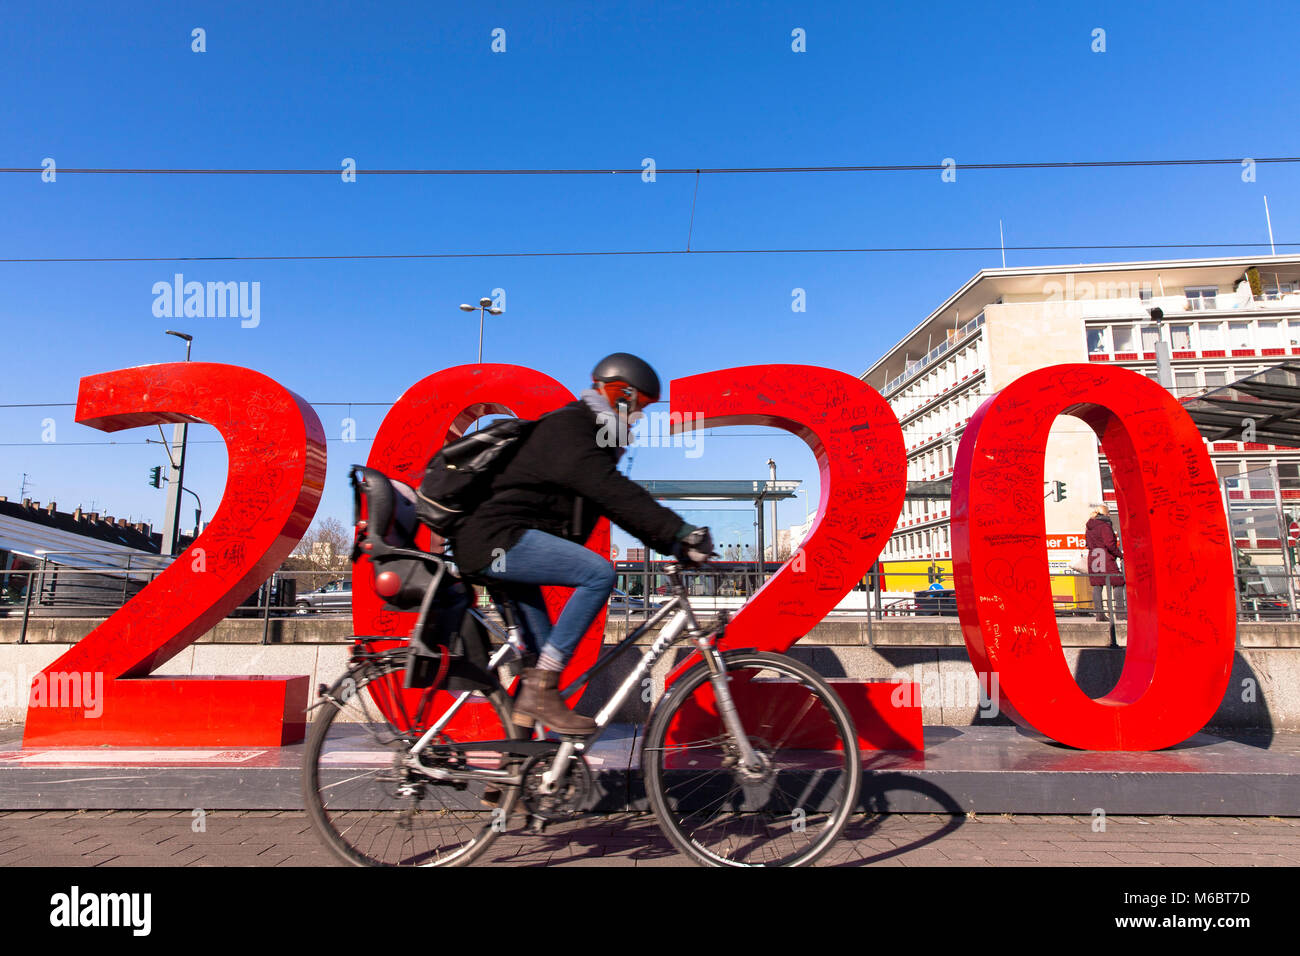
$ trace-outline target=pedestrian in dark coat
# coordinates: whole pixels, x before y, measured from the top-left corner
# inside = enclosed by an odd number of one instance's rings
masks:
[[[1094,608],[1097,612],[1096,617],[1099,622],[1108,620],[1103,608],[1103,596],[1107,585],[1114,589],[1115,604],[1122,609],[1124,579],[1118,562],[1123,556],[1119,548],[1107,507],[1103,505],[1094,506],[1086,526],[1086,543]]]

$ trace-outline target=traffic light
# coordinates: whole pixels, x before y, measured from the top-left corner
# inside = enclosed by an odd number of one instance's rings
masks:
[[[155,466],[150,471],[150,477],[149,482],[152,487],[159,488],[161,487],[162,480],[161,473],[162,471],[161,466]]]
[[[1067,497],[1066,492],[1066,486],[1064,482],[1058,480],[1054,482],[1055,500],[1058,502],[1063,501]]]

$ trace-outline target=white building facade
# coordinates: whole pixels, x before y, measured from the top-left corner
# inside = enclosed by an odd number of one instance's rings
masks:
[[[1183,399],[1230,383],[1300,354],[1300,256],[1191,260],[985,270],[973,278],[860,376],[882,394],[900,419],[908,458],[909,482],[951,478],[964,426],[985,398],[1031,370],[1057,364],[1091,362],[1117,365],[1157,379],[1155,343],[1161,337],[1170,344],[1175,395]],[[1067,416],[1057,420],[1048,443],[1044,474],[1044,501],[1049,553],[1054,563],[1064,564],[1079,551],[1090,503],[1116,499],[1096,438],[1085,424]],[[1254,443],[1216,442],[1208,447],[1217,473],[1248,496],[1280,481],[1282,498],[1300,500],[1300,450]],[[951,558],[949,501],[938,498],[907,501],[881,561],[943,560]],[[1277,547],[1277,541],[1255,541],[1253,534],[1238,547]],[[1148,310],[1159,307],[1165,315],[1157,326]],[[1065,496],[1057,500],[1058,481]]]

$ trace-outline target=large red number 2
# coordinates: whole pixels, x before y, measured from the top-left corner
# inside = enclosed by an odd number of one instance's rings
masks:
[[[139,594],[35,678],[24,733],[24,746],[76,745],[271,746],[299,741],[304,735],[307,676],[152,677],[148,674],[211,628],[280,566],[309,526],[322,493],[326,464],[325,437],[317,415],[304,400],[258,372],[238,367],[205,363],[181,363],[138,367],[83,377],[77,404],[77,421],[108,432],[169,422],[208,422],[221,432],[230,458],[225,493],[212,521],[195,542]],[[80,700],[68,700],[67,688],[81,688]],[[102,699],[92,700],[87,688],[102,688]]]
[[[1226,520],[1211,462],[1193,422],[1169,393],[1147,378],[1127,370],[1086,365],[1063,365],[1030,372],[986,400],[969,422],[959,448],[954,477],[952,526],[956,593],[963,632],[972,662],[983,678],[996,673],[1000,706],[1016,721],[1074,747],[1093,750],[1153,750],[1179,743],[1203,727],[1222,701],[1230,675],[1235,637],[1233,578]],[[1129,613],[1127,648],[1119,681],[1112,691],[1096,701],[1082,692],[1069,670],[1057,631],[1047,567],[1044,512],[1041,504],[1045,449],[1051,424],[1062,412],[1084,420],[1097,433],[1112,469],[1119,501]]]
[[[767,365],[720,370],[672,381],[671,410],[682,414],[684,426],[761,425],[784,429],[802,438],[811,448],[819,469],[820,499],[816,522],[797,552],[736,614],[727,628],[725,646],[784,652],[824,617],[862,579],[885,545],[900,513],[905,491],[905,455],[902,431],[893,412],[877,392],[853,376],[816,366]]]
[[[878,393],[853,376],[816,366],[769,365],[715,371],[672,381],[672,412],[682,414],[682,427],[761,425],[784,429],[801,437],[811,448],[819,469],[820,499],[817,520],[797,552],[745,604],[728,625],[723,646],[784,652],[815,626],[862,579],[885,545],[900,513],[905,493],[905,442],[896,416]],[[891,699],[899,684],[886,682],[840,684],[839,690],[854,716],[862,746],[874,749],[922,749],[920,707],[893,707]],[[669,733],[690,736],[692,729],[675,726]],[[673,681],[690,663],[689,659],[667,679]]]
[[[535,370],[511,365],[487,364],[455,367],[432,374],[410,387],[392,407],[376,434],[367,464],[394,479],[418,487],[429,459],[448,441],[459,437],[479,417],[491,414],[509,414],[532,420],[573,400],[572,394],[557,381]],[[407,638],[419,614],[383,610],[381,598],[375,593],[368,559],[362,557],[354,575],[353,604],[354,627],[357,634]],[[562,677],[563,684],[595,662],[603,641],[606,613],[603,608],[578,646]],[[610,551],[609,522],[601,519],[586,546],[606,557]],[[553,619],[558,616],[573,589],[549,587],[542,590]],[[427,528],[416,541],[427,547]],[[492,709],[479,708],[485,720]],[[450,698],[434,704],[443,708]]]

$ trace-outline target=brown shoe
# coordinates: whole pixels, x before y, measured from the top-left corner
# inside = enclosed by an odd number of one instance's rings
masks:
[[[529,717],[563,735],[588,735],[596,729],[596,723],[590,718],[575,714],[565,704],[557,689],[559,672],[528,667],[521,676],[521,686],[514,703],[514,713],[517,723],[519,717]]]
[[[1095,617],[1096,621],[1101,622],[1109,622],[1109,619],[1106,614],[1102,613],[1098,613]]]

